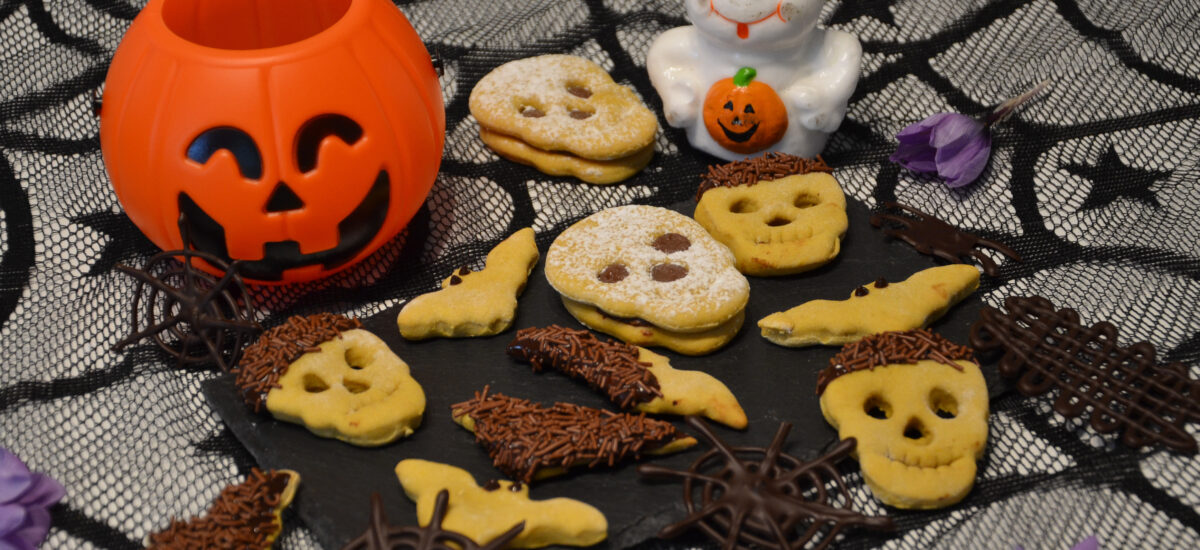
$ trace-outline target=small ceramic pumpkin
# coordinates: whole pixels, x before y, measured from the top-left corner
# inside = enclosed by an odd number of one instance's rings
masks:
[[[703,106],[703,117],[706,128],[713,139],[721,146],[736,153],[749,154],[759,152],[776,143],[782,138],[788,127],[787,110],[777,93],[768,85],[754,80],[757,74],[753,67],[741,67],[733,78],[726,78],[713,84],[706,96]]]
[[[422,204],[437,175],[444,141],[445,116],[438,78],[425,47],[404,16],[388,0],[256,0],[251,7],[243,0],[151,0],[135,19],[116,52],[107,77],[101,121],[101,143],[107,170],[118,198],[131,220],[162,249],[183,249],[185,234],[191,247],[228,260],[242,260],[242,275],[253,282],[297,282],[327,276],[366,257],[401,231]]]

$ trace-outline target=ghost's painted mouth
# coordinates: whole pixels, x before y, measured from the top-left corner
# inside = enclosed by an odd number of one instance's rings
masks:
[[[774,11],[761,18],[751,21],[739,21],[728,17],[724,15],[715,7],[714,0],[710,0],[710,14],[714,14],[724,20],[735,24],[737,28],[737,36],[744,40],[749,38],[749,27],[778,16],[781,21],[784,21],[781,11],[782,1],[777,4]]]
[[[332,269],[348,262],[367,246],[379,232],[387,218],[390,200],[390,179],[386,170],[381,170],[372,186],[357,207],[338,224],[339,242],[334,248],[303,254],[297,241],[291,240],[264,243],[263,259],[241,262],[240,272],[244,277],[264,281],[281,281],[284,270],[319,264],[326,269]],[[197,204],[184,192],[179,192],[178,199],[181,235],[186,235],[190,246],[197,250],[213,254],[227,262],[231,261],[225,239],[225,228]]]
[[[751,139],[758,129],[760,123],[756,122],[747,130],[740,132],[735,132],[728,129],[719,119],[717,122],[724,134],[726,138],[735,143],[744,143]]]

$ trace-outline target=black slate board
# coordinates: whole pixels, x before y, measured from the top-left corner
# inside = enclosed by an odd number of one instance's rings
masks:
[[[406,498],[392,470],[397,462],[410,457],[447,463],[469,470],[479,482],[502,477],[469,433],[452,422],[448,408],[489,384],[496,391],[545,403],[566,401],[592,407],[613,408],[585,386],[556,373],[533,374],[529,366],[506,357],[504,350],[517,328],[556,324],[579,327],[545,279],[540,262],[531,275],[513,329],[489,338],[405,342],[394,323],[399,307],[364,320],[364,327],[382,337],[407,364],[427,395],[424,424],[412,436],[381,448],[365,449],[311,435],[305,428],[253,413],[239,400],[230,375],[204,383],[204,393],[215,410],[263,468],[288,468],[298,471],[303,479],[294,507],[324,546],[337,549],[366,529],[370,493],[381,493],[391,524],[415,525],[415,505]],[[826,366],[837,348],[782,348],[762,339],[756,324],[760,318],[813,299],[845,299],[855,287],[881,277],[898,282],[918,271],[939,264],[900,242],[889,240],[869,225],[867,207],[848,199],[849,228],[839,258],[815,272],[780,278],[752,278],[744,328],[726,348],[705,357],[687,357],[664,351],[675,368],[706,371],[725,382],[742,404],[751,422],[744,432],[716,426],[718,435],[735,445],[768,446],[782,420],[793,423],[788,452],[803,459],[814,458],[836,438],[836,432],[824,422],[814,390],[817,372]],[[610,536],[598,549],[625,548],[652,538],[661,527],[684,517],[679,483],[641,482],[631,464],[619,468],[580,472],[535,483],[530,494],[535,499],[570,497],[592,504],[607,515]],[[957,343],[966,343],[970,324],[976,319],[982,302],[973,294],[931,327]],[[653,460],[671,468],[686,468],[707,447],[703,443],[683,453]],[[993,397],[1002,389],[993,367],[983,369]],[[695,206],[689,199],[673,208],[690,216]]]

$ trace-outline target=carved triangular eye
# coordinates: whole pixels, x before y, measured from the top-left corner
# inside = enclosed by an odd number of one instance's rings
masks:
[[[353,120],[343,115],[337,114],[323,114],[314,117],[304,124],[297,134],[296,143],[296,159],[299,170],[306,173],[315,169],[317,163],[318,147],[325,137],[332,135],[337,137],[348,145],[352,145],[362,138],[363,130],[361,126]]]
[[[755,111],[752,105],[753,104],[747,104],[744,109],[744,113],[748,114],[752,114],[756,112]]]
[[[727,101],[725,105],[724,104],[724,109],[732,111],[734,110],[734,105],[733,107],[732,101]]]

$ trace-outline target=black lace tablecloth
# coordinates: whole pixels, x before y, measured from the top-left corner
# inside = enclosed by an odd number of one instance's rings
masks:
[[[1162,360],[1183,361],[1196,375],[1200,351],[1200,5],[1194,0],[829,0],[824,7],[823,22],[858,35],[864,45],[863,72],[848,115],[825,154],[848,195],[871,206],[895,198],[1016,248],[1026,261],[1006,264],[979,291],[986,304],[999,305],[1004,296],[1036,293],[1078,309],[1086,321],[1110,320],[1121,327],[1122,342],[1150,341]],[[198,389],[217,373],[207,368],[179,368],[148,345],[109,351],[125,333],[134,281],[114,270],[117,263],[141,264],[156,250],[124,216],[105,175],[92,103],[120,38],[142,4],[111,0],[7,0],[0,4],[0,419],[0,444],[66,485],[46,548],[131,548],[170,518],[202,512],[223,485],[246,474],[254,462],[210,409]],[[448,132],[443,167],[426,206],[409,226],[422,239],[399,238],[351,271],[314,284],[256,291],[271,326],[291,314],[330,311],[368,317],[435,286],[439,274],[477,259],[510,228],[530,225],[547,234],[596,209],[630,203],[670,204],[694,194],[698,174],[714,159],[690,151],[682,132],[668,127],[659,134],[657,156],[645,173],[626,183],[604,187],[565,183],[501,160],[482,146],[465,101],[474,82],[502,62],[541,53],[573,53],[598,62],[662,113],[644,68],[646,51],[657,33],[685,23],[682,0],[415,0],[398,5],[443,63]],[[1096,533],[1108,548],[1197,548],[1200,540],[1200,459],[1159,450],[1128,451],[1076,421],[1063,421],[1042,401],[1005,394],[992,402],[990,447],[976,485],[984,503],[907,517],[893,538],[847,536],[844,546],[880,545],[891,548],[1066,548]],[[977,114],[1047,77],[1054,82],[1049,92],[995,134],[993,160],[977,184],[958,191],[908,175],[887,161],[901,127],[939,111]],[[303,523],[291,518],[281,543],[286,548],[317,547]]]

